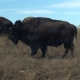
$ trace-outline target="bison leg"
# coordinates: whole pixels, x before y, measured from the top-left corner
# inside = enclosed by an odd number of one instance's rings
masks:
[[[74,54],[74,44],[73,42],[70,46],[70,53],[72,56],[73,58]]]
[[[36,55],[38,48],[39,47],[34,46],[32,48],[31,46],[32,53],[31,51],[31,56],[32,56]]]
[[[67,56],[68,50],[69,49],[72,56],[73,56],[74,50],[74,46],[73,42],[69,43],[64,44],[65,49],[66,48],[65,52],[62,56],[62,58],[65,58],[66,54]]]
[[[68,53],[69,45],[69,43],[67,42],[65,43],[64,44],[64,48],[66,49],[63,55],[62,54],[62,58],[65,58]]]
[[[66,54],[67,56],[68,50],[69,49],[66,49],[64,55],[63,53],[62,58],[65,58]]]
[[[40,57],[45,57],[45,55],[47,51],[47,47],[42,47],[40,48],[42,52],[42,56]]]

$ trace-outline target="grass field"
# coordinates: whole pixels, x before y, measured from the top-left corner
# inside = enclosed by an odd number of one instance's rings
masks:
[[[18,45],[14,45],[10,40],[8,40],[6,36],[0,38],[0,80],[80,80],[80,29],[78,29],[77,41],[76,39],[74,39],[75,49],[74,55],[76,55],[72,58],[70,54],[67,55],[65,59],[61,59],[62,54],[64,53],[64,49],[63,45],[60,46],[56,48],[54,47],[48,47],[48,52],[46,53],[46,57],[44,58],[45,59],[41,58],[41,52],[39,49],[37,55],[33,57],[30,56],[31,51],[29,46],[28,46],[25,44],[21,42],[18,43]]]

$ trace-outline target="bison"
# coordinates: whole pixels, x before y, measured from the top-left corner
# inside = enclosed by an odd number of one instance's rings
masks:
[[[12,29],[13,23],[11,21],[6,18],[2,17],[0,17],[0,35],[3,34],[9,34],[11,27]]]
[[[74,42],[73,44],[74,36],[76,39],[77,35],[77,29],[75,25],[69,23],[69,22],[58,20],[54,20],[49,18],[39,17],[28,17],[30,18],[25,18],[22,22],[19,20],[16,21],[14,25],[14,30],[13,28],[11,36],[10,38],[12,42],[13,40],[13,43],[17,44],[19,40],[20,40],[26,44],[30,46],[32,53],[31,51],[31,56],[33,56],[38,52],[36,51],[40,48],[42,52],[42,57],[45,57],[45,53],[47,52],[47,46],[52,46],[57,47],[63,44],[65,49],[65,51],[63,55],[62,54],[62,58],[66,58],[65,57],[67,54],[70,49],[70,51],[73,56],[74,50]]]

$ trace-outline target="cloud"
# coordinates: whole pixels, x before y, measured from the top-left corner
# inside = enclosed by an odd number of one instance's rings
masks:
[[[0,2],[6,2],[15,1],[17,0],[0,0]]]
[[[80,12],[67,12],[63,14],[74,15],[80,15]]]
[[[0,10],[0,14],[4,14],[2,13],[7,14],[13,13],[18,14],[55,14],[57,13],[49,10],[33,10],[35,9],[31,10],[19,9],[3,9],[5,10]]]
[[[2,9],[4,10],[0,10],[0,12],[2,12],[13,11],[17,9]]]
[[[71,0],[67,1],[60,3],[49,6],[49,7],[56,8],[80,8],[80,0]]]
[[[4,10],[0,10],[0,14],[11,14],[9,13],[14,12],[18,9],[2,9]]]
[[[35,9],[31,10],[19,9],[2,9],[4,10],[0,10],[0,14],[12,14],[10,13],[15,14],[23,14],[21,15],[30,14],[59,14],[57,15],[61,14],[65,15],[63,14],[70,15],[80,15],[80,12],[61,12],[63,13],[59,12],[54,12],[50,10],[35,10],[37,9],[33,10]]]
[[[55,14],[57,12],[53,12],[49,10],[18,10],[17,13],[22,14]]]

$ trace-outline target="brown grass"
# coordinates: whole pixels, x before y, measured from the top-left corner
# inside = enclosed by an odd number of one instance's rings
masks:
[[[28,46],[25,44],[21,42],[18,43],[18,45],[14,45],[11,41],[6,38],[5,36],[0,38],[0,80],[80,80],[80,29],[78,29],[78,36],[77,40],[74,40],[75,46],[75,55],[73,59],[70,54],[67,55],[65,59],[60,59],[64,51],[63,45],[57,48],[53,47],[48,47],[48,51],[45,58],[43,59],[39,56],[41,56],[41,52],[39,49],[37,55],[33,57],[30,56],[31,51],[29,46]]]

